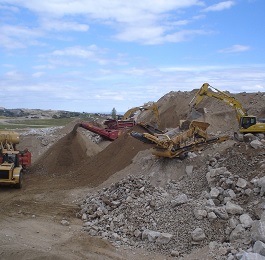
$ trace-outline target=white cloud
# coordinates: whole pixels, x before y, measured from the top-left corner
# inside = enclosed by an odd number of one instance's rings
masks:
[[[94,18],[101,19],[114,19],[118,21],[121,17],[124,22],[127,16],[129,21],[133,18],[129,14],[151,13],[156,14],[167,12],[171,10],[185,8],[190,7],[196,5],[202,5],[204,2],[197,0],[184,0],[180,1],[172,0],[163,1],[159,0],[126,1],[122,0],[99,0],[95,1],[79,0],[74,1],[64,0],[47,0],[43,1],[27,0],[7,0],[3,3],[17,5],[28,9],[34,12],[41,14],[47,14],[55,16],[80,15],[78,14],[90,15]],[[133,20],[137,20],[137,15]]]
[[[241,91],[244,91],[253,92],[253,88],[255,91],[255,92],[259,91],[264,92],[265,90],[265,85],[263,84],[264,85],[258,84],[256,84],[252,86],[248,85],[242,85],[241,87]]]
[[[42,72],[36,72],[32,74],[33,79],[34,78],[40,78],[41,77],[46,73]]]
[[[207,82],[213,86],[221,90],[227,90],[233,93],[245,91],[264,91],[265,72],[263,64],[258,66],[252,65],[244,66],[240,65],[218,66],[214,65],[208,66],[187,66],[155,68],[144,68],[135,67],[118,70],[116,67],[111,70],[88,71],[80,73],[76,70],[71,73],[67,72],[52,74],[45,74],[41,81],[31,75],[22,74],[17,71],[10,71],[0,79],[0,89],[7,89],[5,95],[14,97],[14,101],[17,107],[25,107],[25,104],[30,107],[49,109],[61,109],[73,111],[103,112],[110,111],[115,106],[118,111],[127,111],[129,108],[141,105],[149,101],[156,101],[171,91],[188,91],[196,88],[200,88],[203,83]],[[2,99],[2,106],[5,107],[11,106],[7,99]],[[22,88],[25,92],[20,92]],[[139,95],[139,93],[144,93],[144,95]],[[26,97],[23,93],[27,93]]]
[[[188,40],[193,37],[197,35],[205,35],[211,33],[203,30],[181,30],[183,31],[176,32],[171,34],[165,35],[164,40],[166,42],[180,42]]]
[[[249,50],[250,48],[249,46],[243,45],[233,45],[233,46],[223,49],[222,49],[217,52],[224,53],[231,53],[244,52]]]
[[[57,56],[71,56],[83,58],[90,58],[90,59],[95,57],[94,51],[89,47],[87,48],[86,49],[78,46],[74,47],[70,47],[65,49],[57,50],[56,50],[52,52],[52,55]]]
[[[189,24],[191,21],[189,20],[177,20],[179,21],[171,22],[168,24],[171,26],[181,26]]]
[[[63,31],[76,31],[85,32],[89,30],[89,26],[88,25],[75,22],[64,21],[62,20],[48,19],[44,19],[42,22],[42,26],[44,30],[48,30]]]
[[[225,1],[218,3],[210,6],[202,10],[205,12],[214,11],[221,11],[227,9],[229,9],[235,4],[234,1]]]
[[[85,59],[97,62],[99,64],[104,65],[110,63],[110,60],[103,58],[102,55],[105,51],[104,49],[100,49],[94,45],[92,45],[85,48],[86,47],[75,46],[63,49],[53,51],[52,54],[52,56],[71,57]]]
[[[35,28],[31,28],[23,26],[4,25],[0,25],[0,33],[1,31],[0,38],[0,46],[4,47],[8,49],[22,48],[26,48],[29,45],[43,45],[35,39],[43,35],[43,33]]]
[[[47,64],[47,69],[51,68],[58,69],[61,67],[72,67],[74,68],[83,67],[85,66],[84,62],[82,62],[74,60],[70,57],[60,57],[60,59],[58,56],[54,57],[48,58],[47,62],[49,62],[48,66]]]
[[[198,71],[203,72],[201,71],[217,70],[223,68],[222,66],[184,66],[180,67],[164,67],[160,68],[161,71],[168,72],[189,72]]]
[[[34,69],[39,70],[54,69],[55,69],[55,66],[48,64],[44,64],[42,65],[38,65],[31,67]]]
[[[116,35],[116,38],[123,41],[129,41],[127,42],[134,41],[138,41],[142,42],[142,41],[146,43],[151,42],[156,42],[160,43],[161,41],[161,37],[163,34],[165,30],[166,29],[160,26],[143,26],[140,28],[135,26],[131,26],[124,31]]]
[[[4,76],[6,79],[17,80],[22,80],[24,78],[23,74],[18,71],[12,70],[14,71],[9,71],[4,74]]]
[[[100,23],[110,26],[117,31],[116,39],[124,41],[134,41],[149,44],[154,44],[164,42],[176,42],[181,41],[181,37],[175,36],[183,33],[177,31],[180,26],[184,26],[190,22],[188,18],[176,20],[176,15],[178,11],[196,6],[203,6],[203,2],[199,0],[181,0],[183,1],[169,0],[165,1],[157,0],[128,1],[120,0],[99,0],[95,1],[79,0],[74,1],[64,0],[54,0],[38,1],[30,0],[26,1],[22,0],[6,0],[5,4],[12,4],[26,8],[38,15],[42,21],[42,25],[45,30],[68,31],[72,30],[76,31],[85,32],[89,29],[89,25],[83,23],[79,23],[63,20],[73,18],[77,16],[88,21]],[[171,33],[167,33],[170,29]]]
[[[49,54],[42,55],[42,59],[43,58],[47,59],[50,55],[50,57],[56,57],[56,60],[52,58],[49,60],[51,64],[57,65],[59,64],[67,66],[83,66],[85,61],[91,61],[95,62],[100,65],[104,65],[113,64],[117,65],[122,66],[127,64],[126,57],[127,56],[120,54],[122,53],[118,53],[116,58],[108,58],[109,51],[108,50],[104,48],[100,48],[95,45],[89,45],[91,46],[84,47],[78,46],[74,46],[62,49],[58,49]],[[78,59],[81,61],[73,61],[73,59]],[[58,58],[62,58],[59,61]],[[66,60],[69,59],[71,60]]]
[[[203,30],[180,30],[176,32],[167,32],[167,27],[155,26],[146,27],[142,26],[141,28],[135,27],[131,27],[126,29],[126,31],[120,32],[122,33],[116,35],[116,38],[123,41],[127,41],[129,42],[133,41],[142,43],[148,45],[162,44],[163,43],[169,42],[173,43],[186,41],[193,37],[197,35],[205,35],[211,33]]]

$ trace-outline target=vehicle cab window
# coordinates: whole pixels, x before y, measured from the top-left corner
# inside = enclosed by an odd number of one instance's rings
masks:
[[[249,127],[256,124],[256,118],[254,117],[243,117],[241,121],[241,126],[246,129],[246,128],[250,128]]]

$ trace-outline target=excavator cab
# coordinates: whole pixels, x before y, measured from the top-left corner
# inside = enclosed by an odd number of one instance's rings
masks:
[[[240,127],[244,128],[245,129],[246,129],[253,125],[256,125],[257,122],[256,117],[250,116],[244,116],[240,118]]]

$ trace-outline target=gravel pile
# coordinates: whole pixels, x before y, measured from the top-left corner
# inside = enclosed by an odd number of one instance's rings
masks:
[[[90,235],[110,240],[115,246],[124,246],[141,248],[171,256],[181,257],[195,249],[208,245],[213,255],[218,259],[240,259],[245,252],[253,252],[253,242],[265,240],[262,234],[255,240],[259,231],[259,227],[254,228],[255,221],[261,221],[262,211],[260,211],[265,184],[264,180],[257,175],[254,178],[252,169],[254,164],[262,169],[264,175],[265,162],[262,156],[264,149],[255,150],[251,161],[247,160],[240,147],[228,150],[223,156],[218,153],[204,158],[204,166],[194,171],[187,166],[187,175],[178,181],[170,180],[163,188],[151,185],[150,176],[129,176],[95,193],[88,194],[80,206],[79,216],[83,221],[84,230],[88,231]],[[248,149],[254,149],[248,144]],[[245,163],[248,167],[243,170]]]

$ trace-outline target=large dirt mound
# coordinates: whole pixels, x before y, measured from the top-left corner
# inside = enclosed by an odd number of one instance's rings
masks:
[[[199,89],[195,89],[189,92],[172,91],[160,98],[157,102],[161,119],[160,129],[173,128],[178,126],[181,120],[191,120],[191,111],[189,104]],[[205,96],[204,98],[197,107],[198,111],[205,107],[206,114],[196,119],[210,123],[209,132],[215,132],[220,131],[224,133],[234,132],[238,126],[235,110],[227,104],[215,98]],[[245,110],[250,115],[254,115],[260,118],[265,118],[265,94],[261,92],[253,93],[242,93],[232,94],[228,92],[224,92],[239,101]],[[155,118],[151,111],[145,111],[138,116],[139,120],[149,122],[154,122]]]
[[[131,163],[133,158],[138,152],[149,148],[149,146],[140,142],[129,135],[129,132],[121,136],[99,153],[98,145],[90,141],[85,144],[81,132],[71,132],[62,138],[42,155],[33,165],[30,171],[36,175],[34,181],[42,181],[43,185],[47,183],[50,188],[54,187],[75,188],[85,186],[93,187],[98,185],[108,179],[110,176],[126,167]],[[131,129],[138,132],[143,131],[141,127],[137,126]]]
[[[159,128],[163,130],[167,128],[174,128],[178,126],[180,120],[187,119],[189,112],[189,103],[193,96],[194,96],[196,92],[195,90],[190,92],[179,92],[181,91],[176,92],[172,91],[160,98],[157,102],[159,108],[160,118],[161,122]],[[138,120],[152,123],[155,122],[155,117],[152,111],[144,111],[139,115]]]

